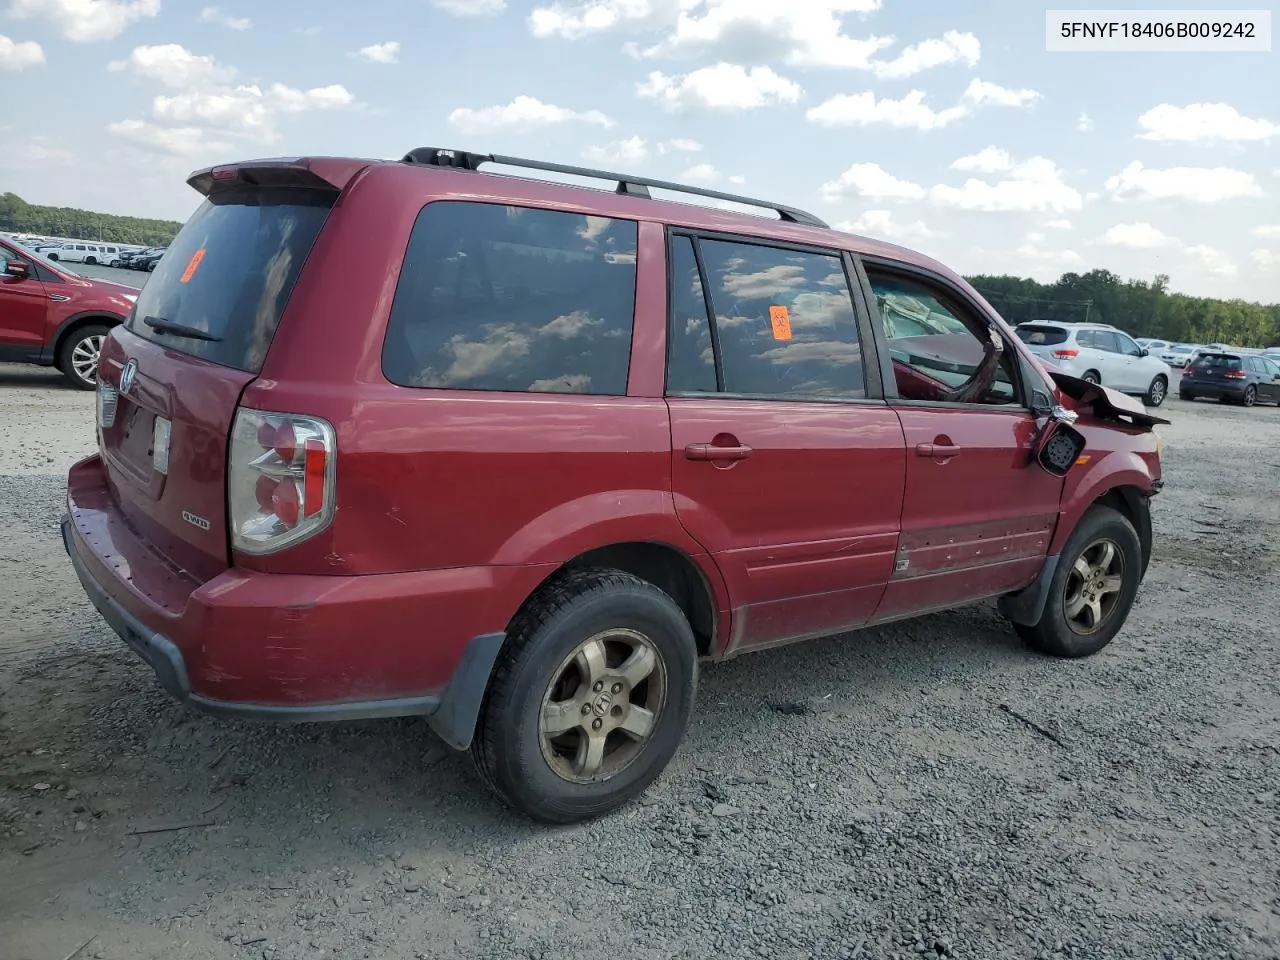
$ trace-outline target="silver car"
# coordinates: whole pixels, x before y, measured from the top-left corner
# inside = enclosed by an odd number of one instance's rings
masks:
[[[1092,382],[1101,383],[1118,391],[1142,397],[1147,406],[1158,407],[1166,400],[1173,373],[1164,361],[1150,353],[1125,333],[1109,325],[1027,322],[1017,325],[1015,332],[1034,354],[1068,374]]]

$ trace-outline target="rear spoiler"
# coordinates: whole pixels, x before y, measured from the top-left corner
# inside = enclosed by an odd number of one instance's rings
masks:
[[[359,172],[376,161],[325,157],[283,157],[252,160],[215,166],[195,171],[187,179],[187,183],[200,194],[207,196],[220,185],[283,186],[309,187],[340,192]]]
[[[1158,424],[1170,424],[1170,420],[1151,414],[1140,401],[1102,385],[1071,376],[1051,368],[1048,373],[1062,392],[1076,401],[1082,407],[1088,408],[1094,416],[1104,419],[1111,419],[1150,429]]]

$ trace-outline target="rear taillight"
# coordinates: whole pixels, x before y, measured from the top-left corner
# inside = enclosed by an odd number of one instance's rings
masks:
[[[1070,348],[1061,348],[1052,350],[1052,356],[1058,359],[1069,359],[1077,357],[1079,353],[1078,349]]]
[[[1226,378],[1237,379],[1244,379],[1248,376],[1245,371],[1228,370],[1222,375]]]
[[[336,476],[336,438],[331,424],[318,418],[240,408],[232,430],[228,480],[229,511],[233,548],[253,554],[269,554],[313,535],[329,524],[334,511]]]
[[[118,391],[114,386],[99,378],[97,388],[96,416],[99,429],[108,429],[114,425],[118,404]]]

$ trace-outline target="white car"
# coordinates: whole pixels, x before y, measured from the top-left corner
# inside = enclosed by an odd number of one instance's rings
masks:
[[[1017,325],[1015,332],[1034,354],[1066,373],[1091,382],[1100,383],[1121,392],[1142,397],[1148,406],[1159,407],[1166,399],[1173,373],[1164,361],[1150,353],[1125,333],[1109,325],[1027,322]]]
[[[1172,343],[1159,354],[1161,360],[1172,367],[1185,367],[1195,353],[1202,348],[1195,344],[1181,343]]]

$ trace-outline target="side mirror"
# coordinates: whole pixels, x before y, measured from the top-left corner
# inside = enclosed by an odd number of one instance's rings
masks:
[[[1140,348],[1140,357],[1147,357],[1151,354],[1147,348]]]
[[[1039,466],[1052,476],[1063,477],[1076,462],[1086,444],[1084,436],[1069,422],[1075,419],[1068,411],[1057,408],[1042,428],[1035,444],[1034,457]]]
[[[21,260],[13,259],[7,262],[5,268],[6,275],[20,279],[24,279],[29,277],[30,273],[28,264]]]

